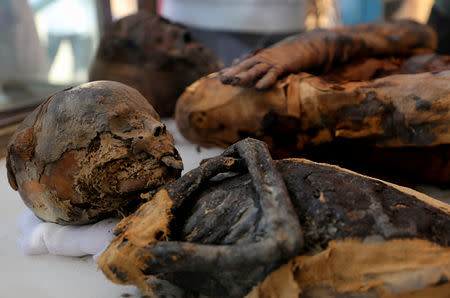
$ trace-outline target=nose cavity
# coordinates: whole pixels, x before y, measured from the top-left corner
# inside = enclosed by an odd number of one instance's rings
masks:
[[[166,129],[165,125],[161,123],[160,125],[155,125],[157,126],[153,127],[153,136],[157,137],[161,135],[165,134],[166,130]]]

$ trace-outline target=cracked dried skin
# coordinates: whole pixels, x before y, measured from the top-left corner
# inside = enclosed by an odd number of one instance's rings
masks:
[[[116,229],[116,236],[99,260],[100,267],[107,277],[117,283],[138,285],[144,293],[151,293],[151,289],[145,282],[147,276],[154,275],[168,280],[185,289],[212,296],[243,296],[271,272],[296,255],[307,255],[325,249],[331,241],[338,240],[377,237],[387,240],[405,238],[420,238],[446,247],[450,245],[450,207],[446,204],[409,189],[368,177],[331,165],[314,163],[303,159],[289,159],[273,162],[261,143],[247,138],[233,146],[231,152],[237,147],[240,155],[230,154],[230,148],[223,155],[204,162],[201,166],[160,190],[134,214],[123,220]],[[235,175],[222,176],[231,172]],[[280,197],[284,190],[288,192]]]
[[[106,81],[98,81],[85,84],[54,94],[27,117],[12,137],[8,146],[7,166],[9,182],[14,189],[18,190],[26,205],[42,220],[64,224],[83,224],[97,221],[107,216],[118,216],[133,211],[141,201],[139,194],[174,180],[181,175],[182,162],[174,146],[172,137],[166,130],[154,109],[138,91],[121,83]]]
[[[263,91],[222,84],[217,74],[204,77],[187,88],[177,103],[175,117],[181,133],[192,142],[204,145],[217,145],[225,147],[245,137],[254,137],[265,141],[276,157],[299,156],[340,165],[389,180],[400,176],[406,181],[447,185],[450,181],[450,126],[450,71],[450,57],[428,54],[415,56],[408,59],[392,58],[377,59],[372,58],[337,67],[325,75],[319,76],[306,73],[292,74],[280,80],[270,89]]]
[[[276,84],[277,80],[283,75],[318,68],[326,70],[330,69],[332,65],[345,63],[361,57],[388,56],[407,56],[429,52],[437,47],[437,38],[435,32],[430,27],[408,20],[392,22],[377,22],[339,28],[328,30],[318,29],[295,36],[290,37],[267,49],[258,51],[253,55],[237,61],[236,65],[225,69],[220,72],[221,81],[226,84],[248,87],[253,86],[257,89],[266,89]]]
[[[193,40],[187,29],[177,24],[172,23],[160,17],[143,12],[126,17],[114,23],[101,40],[95,59],[90,70],[90,80],[110,80],[122,82],[139,90],[154,107],[162,117],[172,116],[176,100],[186,87],[197,79],[223,67],[222,63],[206,48]]]

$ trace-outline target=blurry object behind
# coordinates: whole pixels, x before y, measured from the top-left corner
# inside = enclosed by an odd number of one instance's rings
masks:
[[[0,80],[12,76],[16,77],[39,78],[45,75],[46,69],[46,59],[44,50],[41,46],[33,19],[33,13],[28,5],[26,0],[2,0],[0,3]]]
[[[428,19],[428,25],[435,29],[437,33],[438,37],[438,47],[435,52],[442,54],[450,55],[450,0],[436,0],[434,6],[432,7],[430,15]]]
[[[196,1],[174,0],[160,0],[159,13],[170,20],[187,26],[195,38],[210,48],[226,65],[230,65],[234,59],[258,49],[267,47],[291,35],[300,33],[306,30],[319,27],[328,28],[336,26],[340,24],[338,1],[334,0],[307,0],[303,1],[281,0],[275,0],[255,1],[251,0],[235,1],[216,1],[204,0]]]
[[[47,80],[53,84],[69,84],[83,82],[87,80],[87,70],[95,48],[98,37],[98,30],[95,2],[87,0],[31,0],[30,3],[33,8],[35,15],[35,20],[42,46],[47,50],[48,69]]]
[[[161,116],[172,116],[176,100],[186,87],[200,77],[218,70],[223,64],[206,48],[193,40],[190,33],[182,26],[171,23],[166,19],[141,11],[116,21],[102,38],[94,61],[89,74],[89,80],[113,80],[127,84],[139,90],[155,108]]]
[[[342,22],[345,25],[349,25],[375,21],[381,20],[383,15],[383,0],[340,0],[341,6],[340,5]]]
[[[434,0],[405,0],[401,2],[400,6],[393,14],[393,19],[411,19],[416,21],[420,23],[426,23],[431,11],[433,4]],[[391,2],[393,1],[388,1]]]
[[[423,24],[427,24],[436,31],[438,38],[438,46],[436,49],[436,53],[450,55],[450,0],[384,0],[385,3],[384,8],[384,15],[386,19],[411,19]]]
[[[307,2],[307,14],[304,22],[306,29],[310,30],[317,28],[330,28],[338,26],[341,24],[341,13],[339,9],[339,1],[333,0],[311,0]],[[341,8],[342,11],[342,5]]]

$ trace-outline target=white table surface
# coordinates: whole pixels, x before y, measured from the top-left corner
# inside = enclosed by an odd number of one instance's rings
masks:
[[[81,257],[66,257],[50,255],[24,255],[16,242],[20,237],[17,227],[18,218],[26,208],[17,192],[10,187],[7,178],[5,161],[3,157],[0,161],[0,200],[1,204],[0,223],[0,298],[20,298],[24,297],[43,298],[104,298],[141,297],[137,289],[132,286],[124,286],[116,285],[105,278],[101,271],[99,271],[91,256]],[[185,171],[195,168],[201,159],[219,155],[223,150],[218,148],[199,148],[195,145],[189,143],[176,132],[173,122],[169,120],[166,124],[169,131],[173,132],[177,148],[183,159]]]
[[[137,290],[132,287],[123,287],[109,282],[98,269],[91,256],[79,258],[44,255],[25,256],[18,247],[17,240],[20,236],[16,226],[19,216],[26,208],[18,194],[9,186],[6,175],[5,159],[0,159],[0,190],[1,198],[0,239],[0,297],[5,298],[24,297],[47,298],[110,297],[122,297],[121,295],[127,293],[133,295],[130,297],[140,297]]]
[[[1,207],[0,216],[0,298],[20,298],[24,297],[43,298],[90,298],[141,297],[137,289],[131,286],[124,286],[116,285],[106,279],[98,269],[91,256],[81,257],[67,257],[48,255],[24,255],[17,244],[17,240],[20,236],[17,227],[17,222],[20,215],[26,208],[18,194],[8,184],[6,172],[5,159],[0,159],[0,187]],[[188,142],[177,132],[173,121],[165,121],[168,129],[173,133],[177,149],[182,157],[185,168],[185,172],[196,167],[201,159],[215,156],[221,153],[223,149],[215,148],[201,148]],[[434,188],[424,187],[422,190],[435,197],[439,197],[448,203],[450,202],[450,191],[442,191]]]

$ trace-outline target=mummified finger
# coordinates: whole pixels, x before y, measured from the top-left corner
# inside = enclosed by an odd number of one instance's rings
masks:
[[[437,38],[435,33],[430,27],[411,21],[404,20],[393,22],[382,22],[370,23],[327,30],[318,29],[288,38],[243,60],[239,63],[221,71],[220,78],[223,83],[242,86],[249,86],[253,81],[257,89],[266,89],[274,85],[278,77],[284,74],[310,70],[312,68],[320,68],[326,71],[333,64],[347,62],[356,58],[380,56],[405,56],[432,51],[437,45]],[[271,68],[260,68],[259,63],[272,66]],[[273,69],[269,77],[263,75]]]

